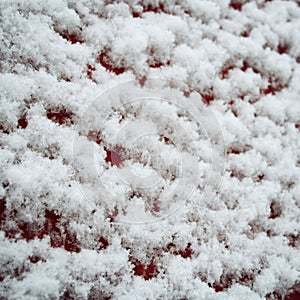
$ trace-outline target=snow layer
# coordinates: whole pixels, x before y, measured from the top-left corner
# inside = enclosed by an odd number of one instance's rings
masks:
[[[130,0],[118,1],[84,0],[44,1],[0,0],[1,71],[0,78],[1,181],[0,196],[0,299],[282,299],[299,299],[300,291],[300,76],[300,1],[227,0],[217,1]]]

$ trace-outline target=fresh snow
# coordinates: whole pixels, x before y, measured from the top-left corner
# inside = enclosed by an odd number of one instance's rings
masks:
[[[1,99],[0,122],[0,299],[215,299],[299,299],[300,293],[300,7],[299,1],[229,0],[137,1],[76,0],[46,1],[0,0],[0,95]]]

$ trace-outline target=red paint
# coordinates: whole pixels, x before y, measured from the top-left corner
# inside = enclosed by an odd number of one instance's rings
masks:
[[[41,239],[49,235],[50,237],[50,247],[55,248],[64,247],[65,250],[71,252],[80,252],[81,250],[75,233],[71,231],[65,223],[61,222],[61,216],[56,214],[54,211],[46,210],[45,213],[45,224],[41,227],[36,224],[26,223],[20,224],[18,227],[22,238],[28,241],[38,238]],[[6,232],[6,236],[11,237],[16,237],[17,232],[10,231]]]
[[[122,158],[124,150],[124,148],[120,146],[116,145],[118,146],[113,147],[112,150],[106,149],[105,150],[107,154],[106,158],[105,159],[106,162],[111,164],[112,166],[117,165],[115,166],[119,167],[121,166],[123,162],[123,158]]]
[[[224,68],[223,68],[220,73],[220,77],[221,79],[225,79],[228,78],[229,74],[229,72],[233,69],[235,68],[232,66],[228,66]]]
[[[215,96],[210,93],[201,93],[202,101],[207,105],[211,104],[209,103],[212,102],[215,98],[213,97]]]
[[[283,44],[279,44],[277,48],[277,52],[282,55],[283,54],[288,53],[288,46]]]
[[[289,241],[289,246],[294,248],[298,246],[299,245],[300,237],[300,233],[296,234],[291,234],[287,235],[287,237]]]
[[[73,124],[73,119],[72,121],[73,116],[74,116],[72,112],[68,111],[64,108],[60,108],[62,109],[51,110],[53,109],[48,110],[47,114],[47,118],[58,124],[62,125],[67,124]]]
[[[240,36],[245,38],[249,37],[249,31],[245,30],[247,31],[243,31]]]
[[[257,178],[258,180],[260,182],[264,179],[265,175],[264,174],[260,174],[260,176],[259,174]]]
[[[227,154],[233,154],[237,155],[241,153],[241,151],[239,149],[235,148],[230,148],[227,150]]]
[[[187,98],[190,96],[191,92],[189,91],[183,91],[184,96]]]
[[[98,250],[102,250],[106,249],[109,245],[108,241],[104,237],[100,237],[99,241],[97,242],[99,243]]]
[[[26,120],[26,115],[23,115],[18,121],[18,128],[26,129],[25,128],[27,127],[28,123],[27,118]]]
[[[2,219],[3,221],[5,217],[4,213],[5,213],[6,206],[6,202],[4,198],[0,199],[0,226],[2,223]]]
[[[191,257],[193,253],[193,251],[191,247],[191,243],[188,243],[185,249],[177,251],[174,252],[175,255],[179,255],[183,257],[184,258],[191,258]]]
[[[194,253],[191,247],[191,243],[188,243],[186,247],[183,249],[178,250],[176,249],[176,245],[173,243],[169,243],[167,246],[166,252],[167,251],[169,251],[175,255],[179,255],[183,257],[184,258],[191,258],[193,253]]]
[[[275,90],[273,86],[269,85],[264,91],[263,89],[263,94],[268,95],[270,94],[275,95]]]
[[[2,133],[9,134],[10,133],[8,129],[5,128],[3,124],[0,124],[0,130]]]
[[[220,281],[219,282],[215,282],[211,285],[210,283],[209,286],[212,287],[213,287],[216,292],[223,292],[225,290],[229,289],[232,285],[233,281],[233,277],[230,275],[221,275]]]
[[[92,80],[94,80],[93,77],[93,73],[96,69],[95,67],[90,65],[89,63],[87,66],[87,77]]]
[[[81,251],[81,247],[80,249],[79,244],[77,238],[76,233],[73,232],[69,230],[66,231],[66,232],[64,244],[64,248],[66,251],[79,253]]]
[[[270,83],[266,89],[262,90],[262,92],[264,95],[268,95],[270,94],[274,95],[278,92],[280,92],[283,88],[284,87],[280,84],[275,85]]]
[[[270,205],[270,213],[269,218],[271,219],[275,219],[279,217],[280,217],[282,212],[281,207],[278,202],[274,201],[272,201]]]
[[[141,17],[141,13],[134,11],[132,13],[133,18],[140,18]]]
[[[153,62],[149,63],[148,63],[150,68],[160,68],[165,65],[162,63],[162,62],[154,60]]]
[[[164,10],[164,6],[163,3],[159,3],[159,5],[157,6],[151,5],[153,4],[148,4],[148,5],[143,7],[143,12],[147,12],[160,13],[164,12],[165,8]]]
[[[158,275],[158,269],[153,260],[147,265],[142,264],[140,261],[137,260],[133,262],[134,266],[133,271],[134,271],[134,275],[138,276],[142,276],[145,280],[149,280]]]
[[[37,255],[33,255],[28,257],[31,263],[35,264],[36,263],[40,261],[41,261],[45,262],[46,260],[41,257]]]
[[[145,84],[147,80],[147,78],[148,77],[144,76],[140,78],[139,81],[140,86],[143,87]]]
[[[70,42],[73,44],[79,43],[83,43],[83,41],[81,37],[77,34],[73,33],[69,33],[66,31],[60,33],[61,37]]]
[[[99,145],[100,143],[101,145],[102,141],[101,136],[99,131],[89,131],[89,132],[87,136],[88,140],[92,141]]]
[[[112,72],[116,74],[117,75],[119,75],[125,72],[125,68],[123,67],[119,67],[115,66],[106,52],[102,52],[98,57],[97,60],[108,72]]]
[[[240,2],[236,0],[232,0],[229,5],[229,6],[235,10],[241,11],[242,9],[243,3]]]
[[[244,72],[246,72],[247,69],[250,68],[249,64],[245,61],[244,60],[242,68],[240,69]]]
[[[290,294],[285,297],[284,300],[299,300],[300,298],[300,291],[294,290],[296,291],[294,291]]]
[[[160,204],[158,200],[155,200],[152,204],[152,206],[151,211],[155,213],[156,213],[160,212]]]

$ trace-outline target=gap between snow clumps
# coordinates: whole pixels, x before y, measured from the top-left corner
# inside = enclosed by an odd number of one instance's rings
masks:
[[[220,300],[227,299],[241,299],[294,300],[300,298],[300,2],[276,0],[185,0],[179,1],[139,0],[60,0],[46,1],[0,0],[0,95],[1,99],[0,122],[0,299],[154,299]]]

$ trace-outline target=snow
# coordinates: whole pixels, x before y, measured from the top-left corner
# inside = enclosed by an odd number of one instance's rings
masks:
[[[140,1],[136,0],[110,1],[81,0],[43,1],[1,0],[0,5],[0,102],[0,299],[275,299],[298,299],[300,294],[300,168],[299,164],[300,132],[300,12],[299,1],[229,0]]]

